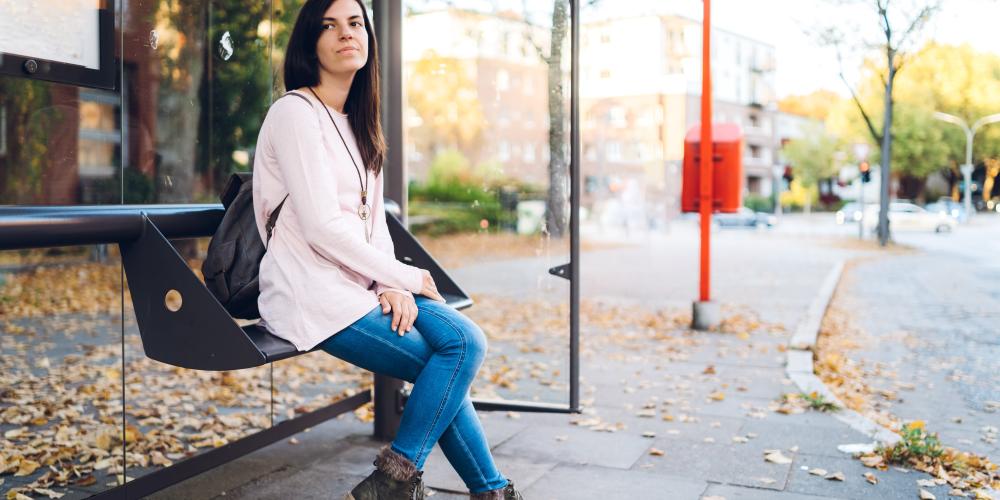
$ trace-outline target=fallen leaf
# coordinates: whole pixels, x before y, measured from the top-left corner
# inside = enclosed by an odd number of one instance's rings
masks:
[[[870,472],[867,472],[863,474],[863,475],[867,481],[873,485],[877,485],[879,480],[878,479],[874,474]]]
[[[710,394],[709,398],[714,401],[721,401],[725,399],[725,395],[722,391],[717,391]]]
[[[27,476],[32,474],[36,470],[37,470],[40,464],[34,461],[25,459],[21,459],[18,470],[13,476]]]
[[[808,471],[809,473],[810,474],[818,476],[826,476],[828,472],[824,469],[818,468],[813,468]]]
[[[830,480],[834,480],[843,482],[846,478],[843,472],[837,472],[828,475],[824,477],[825,479]]]
[[[662,456],[666,453],[664,451],[656,448],[650,448],[649,453],[650,455],[657,456]]]
[[[881,455],[867,455],[861,457],[860,460],[866,467],[876,468],[883,464],[884,460]]]
[[[783,455],[780,450],[770,450],[765,452],[765,460],[777,464],[790,464],[793,460]]]
[[[926,490],[920,488],[919,495],[920,500],[936,500],[936,496]]]

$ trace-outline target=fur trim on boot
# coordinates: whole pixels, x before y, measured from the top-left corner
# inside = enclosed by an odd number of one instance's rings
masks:
[[[389,499],[398,500],[424,500],[425,495],[422,477],[423,472],[417,470],[415,465],[406,458],[390,449],[390,445],[385,445],[379,451],[373,463],[376,469],[345,496],[345,500],[385,500]]]
[[[508,484],[502,488],[479,493],[470,494],[470,500],[523,500],[523,498],[519,492],[514,488],[513,482],[508,479]]]
[[[400,481],[409,481],[418,471],[415,465],[407,458],[391,449],[391,445],[384,445],[380,450],[373,465],[391,478]]]

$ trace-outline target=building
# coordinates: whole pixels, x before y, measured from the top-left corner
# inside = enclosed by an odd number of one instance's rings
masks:
[[[647,199],[664,199],[668,218],[679,211],[681,165],[683,158],[683,141],[686,131],[700,122],[702,29],[699,21],[672,15],[641,15],[585,23],[582,33],[581,101],[584,170],[588,178],[588,196],[596,203],[601,197],[614,196],[614,188],[601,192],[600,186],[613,186],[625,178],[640,178],[646,187]],[[769,196],[778,142],[775,138],[776,101],[774,88],[775,48],[768,44],[721,29],[714,29],[712,42],[713,94],[713,119],[718,122],[734,122],[741,126],[745,134],[744,169],[746,192]]]
[[[528,23],[516,13],[490,14],[456,8],[445,8],[407,15],[404,24],[404,61],[407,86],[407,159],[410,179],[424,179],[436,153],[446,149],[458,149],[466,156],[472,166],[493,165],[501,175],[545,186],[548,182],[548,147],[549,121],[547,93],[548,68],[539,51],[547,52],[551,30]],[[435,89],[443,86],[452,89],[452,93],[435,95]],[[566,89],[566,105],[568,110],[569,93]],[[565,55],[567,72],[569,55]]]

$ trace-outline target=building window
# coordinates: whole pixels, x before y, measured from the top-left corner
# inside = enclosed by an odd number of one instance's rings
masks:
[[[611,125],[618,128],[623,128],[627,125],[626,114],[626,110],[621,106],[615,106],[610,108],[608,118]]]
[[[610,161],[621,161],[622,157],[622,148],[620,143],[616,141],[611,141],[607,143],[606,155],[606,159]]]
[[[501,161],[510,161],[510,149],[509,144],[505,141],[500,141],[498,144],[498,159]]]
[[[505,91],[509,89],[510,83],[510,76],[508,72],[504,69],[497,70],[496,81],[497,90],[501,91]]]
[[[607,44],[611,42],[611,39],[610,34],[606,33],[602,33],[600,37],[600,40],[602,44]]]
[[[747,185],[749,193],[757,194],[761,194],[761,177],[757,176],[749,176],[747,179]]]
[[[78,148],[79,170],[80,177],[105,178],[113,176],[116,165],[121,154],[121,135],[119,125],[119,98],[115,93],[93,90],[81,91],[79,104],[80,124]]]
[[[527,163],[535,161],[536,157],[534,144],[530,143],[526,143],[523,149],[523,161]]]
[[[752,158],[759,159],[761,158],[761,147],[758,145],[750,145],[749,147],[750,151],[750,155]]]
[[[602,79],[606,79],[610,78],[611,74],[609,70],[604,69],[600,71],[600,78]]]
[[[753,128],[758,128],[760,125],[759,118],[756,114],[752,114],[749,116],[750,126]]]

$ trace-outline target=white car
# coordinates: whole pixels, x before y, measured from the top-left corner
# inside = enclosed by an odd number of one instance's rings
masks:
[[[926,210],[919,206],[911,203],[897,202],[890,202],[889,207],[889,213],[890,231],[920,231],[951,232],[958,224],[956,219],[947,213]],[[879,209],[878,205],[866,206],[865,217],[865,228],[874,231],[877,226]]]
[[[837,224],[842,225],[850,223],[856,223],[860,221],[862,217],[862,213],[860,204],[856,202],[849,202],[840,209],[835,214]],[[871,203],[866,203],[865,206],[866,214],[874,207],[877,213],[877,204]]]

